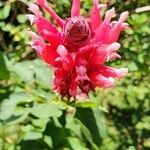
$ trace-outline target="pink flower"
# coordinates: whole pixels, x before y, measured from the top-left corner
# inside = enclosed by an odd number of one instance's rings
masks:
[[[128,71],[126,68],[116,69],[111,67],[105,66],[105,63],[120,57],[120,56],[117,52],[121,45],[117,42],[120,32],[128,28],[128,24],[124,22],[128,16],[128,12],[123,12],[120,16],[119,21],[111,21],[112,17],[116,14],[114,8],[108,10],[105,15],[103,22],[100,13],[101,8],[106,5],[99,4],[99,0],[93,0],[93,7],[89,18],[85,18],[80,15],[80,0],[73,0],[73,3],[71,11],[71,17],[64,20],[59,17],[55,12],[48,4],[45,0],[37,0],[37,4],[47,11],[53,18],[56,22],[60,29],[59,29],[48,20],[41,15],[39,8],[36,4],[29,4],[29,9],[34,13],[28,15],[29,19],[31,23],[36,25],[38,34],[30,31],[29,33],[32,38],[31,45],[37,52],[42,59],[53,68],[54,72],[54,89],[58,92],[63,96],[71,97],[75,97],[78,99],[87,97],[89,91],[94,90],[96,87],[107,88],[114,86],[115,78],[121,78],[125,76]]]

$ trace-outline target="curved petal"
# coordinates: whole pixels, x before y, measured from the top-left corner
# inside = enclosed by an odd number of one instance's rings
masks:
[[[72,57],[70,53],[69,54],[67,50],[63,45],[59,45],[57,48],[57,52],[59,56],[60,57],[56,57],[58,58],[54,61],[61,62],[62,64],[62,66],[64,70],[69,71],[73,68],[74,64]]]
[[[30,43],[29,43],[33,49],[35,49],[39,55],[40,55],[43,49],[46,45],[44,39],[42,37],[31,31],[29,31],[28,34],[30,35],[31,39]]]
[[[101,16],[100,15],[99,1],[100,0],[93,0],[93,6],[90,19],[91,23],[91,28],[94,30],[101,24],[102,20]]]
[[[107,41],[109,32],[111,28],[111,24],[110,23],[111,19],[114,15],[115,13],[115,9],[113,8],[111,9],[106,12],[104,20],[96,30],[95,33],[95,37],[94,38],[95,42],[100,42],[104,44],[108,42],[105,41]]]
[[[57,32],[58,34],[58,31],[55,26],[42,16],[39,10],[39,7],[35,4],[29,4],[29,10],[33,12],[34,14],[35,15],[30,14],[26,16],[29,18],[31,24],[35,23],[36,24],[39,31],[44,29],[48,31],[56,34]]]
[[[56,21],[58,25],[62,28],[63,28],[65,22],[60,18],[57,14],[48,4],[46,0],[36,0],[38,5],[39,5],[44,8],[47,12],[49,12]]]
[[[98,72],[104,76],[107,77],[113,77],[114,79],[114,77],[118,78],[122,78],[123,77],[128,73],[128,69],[127,68],[123,68],[117,69],[110,67],[106,66],[102,66],[102,65],[98,67]]]
[[[116,42],[113,43],[108,45],[101,45],[100,47],[93,49],[93,53],[92,51],[90,59],[91,66],[97,65],[101,65],[110,60],[113,60],[117,58],[121,58],[120,57],[119,53],[118,55],[117,52],[120,47],[120,44]]]
[[[61,35],[59,33],[57,34],[52,33],[47,31],[48,30],[42,30],[40,33],[40,34],[46,41],[50,42],[50,43],[53,47],[57,48],[57,47],[61,42]]]
[[[73,0],[73,2],[71,12],[71,17],[79,16],[80,14],[80,0]]]
[[[103,64],[106,62],[107,58],[107,49],[106,51],[107,47],[108,46],[100,46],[99,48],[95,48],[92,53],[90,58],[90,62],[92,66],[96,65]]]
[[[36,34],[35,33],[30,31],[29,33],[32,39],[32,41],[30,43],[31,47],[35,49],[40,57],[47,63],[51,65],[54,65],[55,64],[55,60],[58,55],[56,52],[56,49],[52,46],[45,43],[44,39],[40,36]]]
[[[55,59],[57,58],[58,54],[57,55],[56,51],[52,46],[46,45],[46,46],[43,50],[40,56],[41,56],[42,59],[47,63],[51,65],[54,65],[55,63]]]
[[[58,33],[58,29],[57,31],[56,27],[53,27],[55,26],[51,24],[48,20],[41,16],[39,17],[38,18],[36,22],[37,27],[39,32],[43,30],[47,30],[49,32],[53,32],[51,33],[57,34]]]
[[[119,19],[118,22],[116,22],[110,30],[108,36],[107,43],[116,42],[117,41],[122,30],[126,30],[124,29],[128,28],[128,24],[123,22],[127,19],[128,15],[128,12],[126,12],[128,11],[124,12],[121,14]]]
[[[51,43],[51,45],[55,46],[56,47],[60,44],[61,40],[61,35],[55,27],[43,17],[41,16],[32,15],[28,15],[29,19],[32,25],[34,23],[36,26],[38,30],[38,32],[43,38]]]
[[[89,77],[90,77],[92,83],[96,88],[96,86],[104,88],[109,88],[113,86],[115,81],[113,78],[109,77],[108,78],[100,74],[101,73],[93,72],[95,73],[90,73]]]
[[[115,58],[120,58],[122,57],[118,54],[117,53],[118,49],[120,48],[120,44],[116,42],[109,44],[106,50],[107,52],[107,61],[117,59]]]
[[[28,6],[30,7],[28,9],[33,12],[36,16],[41,15],[39,8],[36,4],[29,3]]]

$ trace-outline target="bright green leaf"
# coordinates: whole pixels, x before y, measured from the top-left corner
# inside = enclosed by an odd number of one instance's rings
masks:
[[[43,104],[37,105],[32,108],[30,113],[39,118],[46,118],[53,117],[57,117],[61,116],[62,112],[57,106],[56,104],[50,104],[46,103],[48,104]]]

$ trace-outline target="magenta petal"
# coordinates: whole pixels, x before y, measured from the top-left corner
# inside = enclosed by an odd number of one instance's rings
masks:
[[[58,46],[58,43],[59,45],[61,39],[61,35],[58,31],[55,26],[51,24],[48,20],[43,17],[39,15],[39,16],[32,15],[28,15],[29,19],[30,19],[31,23],[35,23],[35,24],[37,27],[39,33],[44,39],[48,41],[54,46],[54,45],[57,46]]]
[[[32,38],[32,41],[30,43],[31,47],[35,49],[40,57],[47,63],[51,65],[54,65],[55,61],[55,60],[58,55],[56,52],[55,48],[49,45],[47,45],[42,37],[38,35],[33,32],[30,31],[29,33]]]
[[[58,25],[62,28],[63,28],[64,22],[57,14],[48,4],[46,0],[36,0],[38,4],[42,7],[48,12],[49,12],[56,21]]]
[[[61,42],[61,35],[60,34],[56,34],[49,32],[46,30],[42,30],[40,33],[42,37],[43,35],[43,37],[46,41],[50,42],[50,43],[53,47],[57,48],[57,47]]]
[[[117,69],[111,67],[105,66],[99,66],[98,71],[100,73],[106,77],[112,77],[121,78],[125,76],[128,72],[128,69],[127,68],[123,68]]]
[[[109,37],[107,41],[109,42],[107,43],[116,42],[119,38],[119,36],[121,31],[126,29],[127,27],[128,29],[128,24],[123,22],[127,19],[128,15],[128,12],[126,12],[128,11],[124,12],[121,14],[119,19],[117,23],[116,21],[115,23],[111,29],[110,30],[108,36],[109,34],[108,38]]]
[[[106,62],[107,58],[107,53],[106,48],[108,47],[104,46],[101,46],[101,47],[94,49],[91,55],[90,60],[91,65],[97,65],[104,64]]]
[[[91,25],[92,29],[95,30],[100,24],[102,20],[101,19],[99,5],[98,7],[99,3],[99,0],[93,0],[93,6],[91,14],[91,19],[90,17]]]
[[[74,65],[72,57],[68,52],[66,48],[62,45],[59,45],[57,48],[57,53],[58,53],[60,57],[59,57],[54,61],[60,61],[62,64],[63,69],[67,71],[70,71],[73,67]]]
[[[95,87],[96,86],[105,88],[109,88],[113,86],[115,81],[113,78],[109,77],[108,78],[104,76],[99,73],[95,72],[96,73],[92,73],[89,75],[92,83]]]
[[[41,54],[40,55],[44,61],[50,65],[54,65],[55,63],[55,59],[57,58],[58,54],[57,54],[55,49],[51,46],[47,45],[43,50]]]
[[[71,17],[79,16],[80,14],[80,0],[73,0],[73,2],[71,12]]]
[[[43,30],[46,30],[55,34],[59,33],[58,32],[58,30],[47,20],[43,17],[41,17],[43,16],[39,17],[36,23],[37,27],[39,31],[39,32]]]
[[[28,32],[28,33],[31,37],[32,39],[30,43],[29,43],[33,49],[35,49],[39,55],[40,55],[43,50],[43,47],[44,49],[46,45],[44,39],[42,37],[31,31]]]
[[[29,4],[29,10],[31,10],[35,15],[30,14],[28,15],[27,15],[31,23],[32,25],[32,23],[36,23],[37,26],[39,31],[44,29],[49,31],[50,32],[58,33],[58,30],[46,19],[42,16],[39,10],[39,7],[35,4]]]
[[[112,18],[115,13],[115,9],[113,8],[109,10],[108,10],[105,15],[105,19],[104,20],[96,30],[95,33],[95,37],[94,38],[95,42],[100,42],[104,44],[108,43],[108,39],[110,30],[112,25],[111,26],[110,22]],[[114,34],[113,32],[112,34]]]

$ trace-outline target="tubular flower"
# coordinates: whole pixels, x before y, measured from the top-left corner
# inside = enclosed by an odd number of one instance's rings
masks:
[[[75,97],[79,99],[85,98],[90,90],[94,90],[96,87],[107,88],[112,87],[114,84],[115,78],[121,78],[125,76],[128,71],[126,68],[116,69],[105,65],[106,62],[113,60],[121,57],[117,52],[121,45],[117,42],[120,32],[128,28],[128,24],[124,22],[128,16],[128,12],[123,12],[120,16],[119,21],[111,21],[112,17],[114,16],[115,12],[114,8],[106,11],[103,21],[100,14],[100,9],[106,5],[102,4],[99,4],[99,0],[93,0],[93,7],[89,18],[85,18],[80,15],[80,0],[73,0],[73,3],[71,11],[71,17],[64,20],[59,17],[56,13],[48,4],[46,0],[36,0],[36,4],[29,4],[29,9],[34,13],[27,15],[31,23],[36,25],[38,34],[31,31],[29,33],[31,36],[32,40],[30,44],[37,52],[40,57],[48,64],[53,68],[54,74],[54,89],[58,92],[63,96],[71,97]],[[59,29],[48,20],[41,15],[40,11],[39,6],[48,12],[56,22],[60,29]]]

